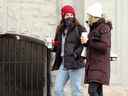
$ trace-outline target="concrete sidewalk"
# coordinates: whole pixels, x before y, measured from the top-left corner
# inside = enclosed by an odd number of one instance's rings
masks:
[[[103,93],[104,91],[104,96],[128,96],[128,87],[126,88],[118,86],[104,86],[104,87],[103,91],[104,89]],[[69,83],[68,86],[67,84],[64,90],[65,92],[65,96],[72,96],[71,93],[71,88],[69,87]],[[83,86],[81,90],[82,94],[82,96],[89,96],[88,93],[87,87],[88,88],[87,86]],[[52,88],[52,96],[55,96],[54,92],[54,88]]]
[[[115,85],[111,85],[109,86],[104,86],[103,90],[104,94],[104,96],[128,96],[128,86],[126,87]],[[65,90],[65,96],[72,96],[71,93],[70,82],[68,82],[65,87],[64,92]],[[88,85],[81,84],[83,85],[81,89],[82,95],[83,96],[88,96]],[[55,80],[56,74],[56,72],[52,74],[52,96],[55,96],[54,92],[55,94],[54,87]]]

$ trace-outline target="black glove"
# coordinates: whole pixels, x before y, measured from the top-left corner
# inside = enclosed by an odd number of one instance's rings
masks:
[[[96,41],[100,41],[101,37],[101,33],[96,31],[95,30],[93,37],[92,35],[92,40]]]

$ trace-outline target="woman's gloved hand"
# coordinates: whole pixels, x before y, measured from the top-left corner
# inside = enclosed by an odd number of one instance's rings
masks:
[[[92,40],[96,41],[100,41],[101,37],[101,33],[96,31],[95,30],[93,37],[92,35]]]

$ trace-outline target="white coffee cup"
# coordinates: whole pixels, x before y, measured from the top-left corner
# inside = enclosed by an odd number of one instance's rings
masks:
[[[88,32],[82,32],[81,36],[85,38],[89,37],[88,36]]]
[[[51,37],[47,37],[46,40],[46,45],[50,50],[53,46],[52,45],[52,38]]]
[[[86,57],[86,48],[84,46],[81,54],[82,57]],[[88,38],[88,32],[82,32],[81,36],[85,38]]]

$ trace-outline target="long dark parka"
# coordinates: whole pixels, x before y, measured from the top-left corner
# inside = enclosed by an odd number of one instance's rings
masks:
[[[105,21],[105,19],[103,18],[99,20],[97,20],[99,21],[95,23],[89,28],[91,29],[88,38],[89,36],[89,39],[86,45],[87,47],[87,61],[85,69],[86,73],[85,71],[85,83],[88,83],[94,81],[92,82],[96,82],[107,85],[109,84],[110,76],[110,62],[109,58],[110,56],[111,40],[111,32],[112,26],[111,22]]]
[[[68,30],[64,46],[64,67],[68,69],[76,69],[84,67],[84,64],[80,61],[82,61],[81,56],[81,54],[83,47],[82,43],[81,45],[80,37],[82,32],[86,32],[85,28],[79,24],[79,23],[74,17],[74,22],[73,24]],[[64,33],[65,28],[64,23],[64,22],[63,18],[60,24],[57,28],[55,37],[54,42],[55,42],[54,45],[54,50],[56,53],[55,62],[53,66],[52,70],[58,70],[62,62],[61,51],[62,33],[63,35]]]

